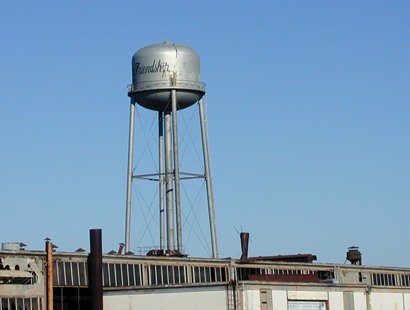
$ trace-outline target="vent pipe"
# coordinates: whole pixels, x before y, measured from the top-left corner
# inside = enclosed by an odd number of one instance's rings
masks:
[[[50,240],[50,239],[46,238],[46,256],[47,268],[46,273],[47,285],[46,283],[47,289],[47,293],[46,291],[47,299],[47,310],[53,310],[53,303],[54,305],[53,296],[53,245]]]
[[[240,259],[246,259],[248,258],[248,254],[249,238],[249,233],[245,232],[241,232],[240,234],[241,244],[242,254]]]
[[[89,286],[91,290],[92,305],[91,310],[103,310],[103,292],[102,269],[102,233],[101,229],[90,229],[90,242],[89,267],[88,271],[89,277]]]

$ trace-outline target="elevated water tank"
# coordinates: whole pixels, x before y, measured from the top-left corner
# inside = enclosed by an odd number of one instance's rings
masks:
[[[165,42],[165,43],[150,45],[139,50],[132,56],[132,85],[130,85],[128,95],[134,99],[138,104],[148,109],[159,111],[171,110],[171,90],[176,89],[177,109],[183,109],[190,106],[199,100],[205,93],[205,87],[200,78],[200,64],[199,55],[192,48],[178,44]]]
[[[361,265],[362,263],[362,254],[359,250],[359,247],[355,246],[352,246],[348,248],[348,252],[346,254],[346,260],[350,261],[352,265]]]

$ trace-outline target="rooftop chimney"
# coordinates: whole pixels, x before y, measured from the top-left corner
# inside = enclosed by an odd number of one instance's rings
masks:
[[[247,259],[248,257],[248,253],[249,237],[249,233],[245,232],[241,232],[240,234],[241,244],[242,254],[240,259]]]

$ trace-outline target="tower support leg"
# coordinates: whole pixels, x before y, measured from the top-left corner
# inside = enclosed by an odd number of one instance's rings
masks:
[[[179,155],[178,138],[177,115],[177,110],[176,91],[174,88],[171,93],[172,107],[172,113],[173,135],[173,150],[174,166],[175,200],[176,214],[177,236],[177,250],[183,253],[182,244],[182,233],[181,214],[180,191],[180,186],[179,163]]]
[[[128,155],[127,178],[126,204],[126,212],[125,235],[125,252],[128,252],[130,249],[130,235],[131,213],[131,200],[132,192],[133,170],[133,161],[134,139],[134,133],[135,111],[135,101],[131,98],[130,107],[129,133]]]
[[[172,251],[175,250],[174,239],[174,221],[173,194],[173,184],[172,149],[172,144],[171,121],[171,115],[169,111],[166,111],[164,115],[165,139],[165,166],[166,174],[165,172],[166,198],[166,207],[167,229],[167,249]]]
[[[198,103],[199,107],[200,121],[201,132],[203,153],[205,172],[206,187],[207,191],[208,208],[210,228],[212,251],[213,258],[217,258],[219,257],[217,241],[216,227],[215,214],[213,193],[211,172],[210,165],[210,160],[208,143],[208,139],[206,121],[203,104],[203,100],[201,98]]]
[[[159,137],[158,141],[159,159],[159,179],[158,177],[159,183],[159,210],[160,232],[160,249],[165,251],[165,221],[164,198],[165,179],[164,174],[164,132],[163,127],[164,121],[163,116],[163,112],[159,110],[158,115],[158,133]]]

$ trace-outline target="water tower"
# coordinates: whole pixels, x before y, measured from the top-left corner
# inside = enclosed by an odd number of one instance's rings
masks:
[[[132,58],[132,83],[129,88],[128,95],[131,99],[130,113],[127,184],[126,205],[125,250],[129,251],[130,241],[131,207],[133,179],[156,176],[155,180],[158,181],[159,195],[160,248],[170,253],[183,252],[182,235],[180,185],[181,176],[179,169],[178,138],[177,112],[198,102],[204,166],[203,174],[190,174],[190,178],[196,177],[205,179],[209,218],[212,253],[214,258],[218,258],[215,217],[209,158],[207,132],[202,98],[205,94],[205,87],[200,78],[200,62],[198,54],[192,49],[183,45],[165,42],[144,47],[136,52]],[[147,109],[158,112],[158,163],[159,171],[149,176],[134,174],[133,166],[135,103]],[[174,228],[176,220],[176,233]]]

